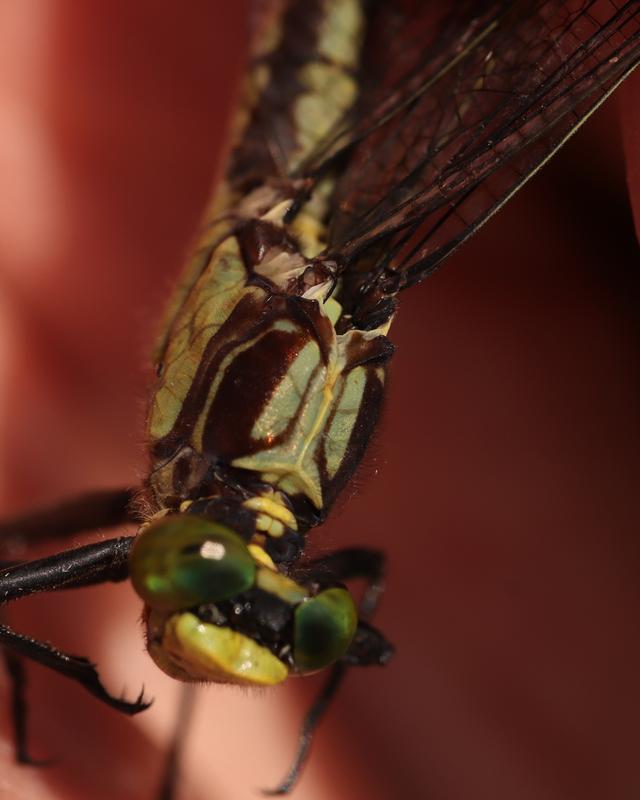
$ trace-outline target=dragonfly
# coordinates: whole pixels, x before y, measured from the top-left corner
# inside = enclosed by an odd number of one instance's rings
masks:
[[[150,473],[142,489],[80,499],[46,513],[6,523],[3,535],[30,539],[134,522],[141,528],[136,537],[119,537],[4,568],[0,582],[5,603],[30,594],[130,579],[142,600],[149,653],[161,669],[180,680],[270,685],[288,676],[330,668],[328,683],[308,715],[292,771],[275,791],[288,792],[295,784],[315,727],[348,667],[387,663],[393,648],[371,620],[382,591],[385,561],[378,551],[352,548],[309,560],[304,557],[307,532],[321,525],[359,463],[375,427],[393,347],[388,336],[400,293],[428,276],[520,187],[634,68],[639,58],[639,3],[461,3],[438,14],[412,3],[328,3],[310,17],[308,4],[290,2],[256,42],[254,62],[226,177],[216,196],[195,256],[174,299],[155,359],[158,376],[149,411]],[[109,694],[92,664],[4,626],[0,638],[15,676],[27,657],[74,679],[103,702],[126,714],[145,711],[144,696],[129,701]],[[344,585],[357,576],[369,583],[358,604]],[[18,753],[27,761],[23,718],[15,717]]]

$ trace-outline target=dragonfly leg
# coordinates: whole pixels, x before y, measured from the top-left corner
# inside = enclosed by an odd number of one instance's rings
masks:
[[[135,514],[131,509],[131,503],[135,493],[125,489],[100,491],[81,495],[53,506],[0,522],[0,544],[5,551],[18,547],[24,547],[34,543],[70,537],[81,532],[102,528],[106,528],[137,521]]]
[[[111,581],[119,581],[128,577],[128,557],[133,537],[121,537],[84,546],[43,558],[3,568],[0,572],[0,603],[5,604],[32,594],[81,587]],[[101,683],[96,668],[88,659],[66,653],[50,645],[17,632],[5,624],[0,624],[0,643],[12,685],[13,721],[17,761],[31,763],[26,744],[26,711],[24,666],[21,658],[28,658],[77,682],[102,702],[123,713],[130,715],[146,709],[151,704],[144,699],[143,692],[133,701],[111,695]]]
[[[181,690],[178,711],[169,749],[167,754],[162,778],[156,800],[174,800],[177,795],[178,781],[180,770],[180,763],[190,725],[192,720],[195,706],[196,686],[192,684],[183,684]]]
[[[129,573],[128,561],[130,549],[135,537],[129,536],[116,538],[64,551],[50,556],[5,567],[0,570],[0,604],[4,604],[32,594],[72,588],[78,588],[108,582],[116,582],[126,579]]]
[[[0,623],[0,644],[11,653],[28,658],[79,683],[88,691],[105,704],[127,715],[132,715],[144,710],[151,704],[144,700],[143,690],[135,701],[130,701],[110,695],[100,681],[96,668],[88,659],[66,653],[45,642],[42,642],[15,631],[6,625]]]
[[[14,736],[15,752],[15,758],[18,763],[34,766],[42,766],[48,764],[48,761],[34,759],[29,753],[28,746],[27,715],[26,688],[26,673],[23,659],[14,652],[6,648],[2,648],[2,655],[10,681],[12,716],[12,724]]]
[[[384,580],[386,569],[386,556],[382,551],[366,548],[346,548],[312,560],[307,566],[308,572],[312,578],[316,577],[341,582],[359,578],[364,579],[366,583],[365,590],[359,604],[359,616],[361,620],[368,621],[374,615],[384,590]]]
[[[305,565],[305,577],[343,582],[352,579],[365,578],[366,586],[359,605],[360,622],[355,636],[354,649],[340,662],[333,666],[327,679],[305,716],[299,736],[297,751],[285,778],[276,788],[262,791],[267,795],[286,795],[293,789],[305,764],[317,726],[328,709],[344,678],[349,666],[386,663],[392,655],[393,649],[380,633],[368,624],[379,603],[384,587],[384,578],[386,562],[385,555],[381,551],[364,548],[349,548],[332,553],[314,560]]]
[[[315,731],[342,682],[347,668],[346,664],[340,662],[333,666],[326,681],[306,714],[299,734],[297,750],[288,772],[286,776],[279,785],[272,789],[263,789],[262,794],[269,796],[285,795],[292,791],[299,778],[309,753]]]

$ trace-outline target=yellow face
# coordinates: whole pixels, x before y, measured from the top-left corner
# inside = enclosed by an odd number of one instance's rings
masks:
[[[148,645],[149,653],[160,668],[173,677],[185,681],[202,681],[263,686],[274,685],[283,681],[289,674],[288,667],[267,649],[248,637],[225,627],[219,627],[202,621],[190,611],[169,615],[151,611],[148,620]]]

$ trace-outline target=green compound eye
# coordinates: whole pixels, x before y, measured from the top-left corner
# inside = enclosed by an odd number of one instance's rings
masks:
[[[353,600],[347,590],[340,588],[331,588],[300,604],[295,611],[294,626],[294,663],[299,671],[306,672],[320,669],[338,660],[343,656],[351,642],[357,626],[357,611]]]
[[[229,598],[250,588],[254,582],[256,565],[243,540],[231,530],[217,523],[195,516],[173,515],[158,519],[140,534],[133,545],[130,561],[131,579],[136,592],[150,607],[160,611],[178,611],[205,603],[212,603]]]

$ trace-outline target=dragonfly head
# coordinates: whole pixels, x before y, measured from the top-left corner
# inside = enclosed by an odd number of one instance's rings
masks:
[[[156,519],[140,533],[132,549],[130,565],[132,583],[139,596],[144,600],[149,652],[160,667],[171,676],[184,680],[266,685],[280,683],[291,673],[303,674],[317,671],[340,659],[347,653],[358,628],[357,610],[349,592],[342,586],[301,585],[278,571],[266,552],[256,544],[247,543],[229,527],[204,517],[175,514]]]

